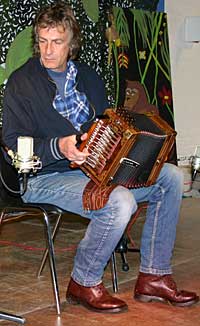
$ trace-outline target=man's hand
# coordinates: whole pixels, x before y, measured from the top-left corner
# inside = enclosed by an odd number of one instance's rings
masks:
[[[89,153],[87,149],[83,149],[83,151],[82,152],[77,149],[76,144],[77,144],[76,135],[73,135],[69,136],[63,137],[59,139],[59,148],[61,152],[68,160],[77,164],[80,165],[84,163]],[[87,133],[83,133],[85,134],[81,135],[81,140],[83,141],[87,139]]]

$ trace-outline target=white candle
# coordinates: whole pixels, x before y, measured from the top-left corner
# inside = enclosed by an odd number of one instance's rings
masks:
[[[18,156],[22,157],[23,158],[29,158],[33,156],[33,139],[32,137],[24,136],[19,136],[17,140],[17,152]]]

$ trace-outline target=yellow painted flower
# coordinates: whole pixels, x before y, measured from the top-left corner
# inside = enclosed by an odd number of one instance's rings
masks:
[[[117,39],[114,41],[117,48],[118,47],[121,45],[121,41],[119,37],[118,39]]]
[[[146,51],[145,50],[143,51],[139,51],[139,59],[142,60],[146,60]]]

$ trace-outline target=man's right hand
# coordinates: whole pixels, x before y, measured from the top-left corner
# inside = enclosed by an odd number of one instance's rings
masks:
[[[77,164],[80,165],[84,163],[86,159],[89,155],[89,153],[87,149],[83,149],[82,153],[76,146],[77,142],[76,135],[73,135],[69,136],[63,137],[59,139],[59,147],[60,151],[68,160]],[[81,135],[81,140],[83,141],[87,139],[87,133],[83,133],[85,134]]]

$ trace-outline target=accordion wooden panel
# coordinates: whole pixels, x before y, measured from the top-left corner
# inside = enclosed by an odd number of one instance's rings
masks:
[[[88,139],[80,145],[80,150],[86,147],[90,154],[84,163],[80,167],[97,185],[102,186],[113,184],[117,184],[122,185],[128,188],[136,188],[144,186],[148,186],[154,183],[161,169],[163,164],[167,159],[168,155],[171,150],[175,140],[176,133],[159,115],[130,113],[123,110],[116,110],[108,108],[105,112],[102,119],[96,120],[88,132]]]

